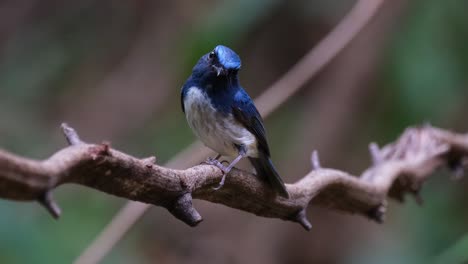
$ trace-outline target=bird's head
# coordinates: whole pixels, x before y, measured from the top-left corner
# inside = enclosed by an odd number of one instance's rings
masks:
[[[222,45],[218,45],[210,52],[201,57],[197,64],[193,70],[194,72],[199,71],[204,73],[202,74],[207,74],[219,76],[226,76],[232,74],[236,74],[241,67],[241,61],[239,56],[231,49],[227,47]]]

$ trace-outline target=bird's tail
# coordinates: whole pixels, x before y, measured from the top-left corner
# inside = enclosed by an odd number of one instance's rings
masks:
[[[285,198],[289,198],[289,194],[286,189],[285,185],[283,181],[273,165],[271,160],[267,155],[262,155],[258,158],[253,158],[249,157],[250,161],[254,167],[257,173],[261,177],[266,177],[268,181],[276,192]]]

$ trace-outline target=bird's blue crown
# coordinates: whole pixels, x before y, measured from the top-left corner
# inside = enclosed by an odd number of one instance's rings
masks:
[[[241,67],[241,61],[239,56],[231,49],[227,47],[222,45],[219,45],[215,47],[214,51],[216,54],[218,58],[219,63],[226,69],[239,70]]]

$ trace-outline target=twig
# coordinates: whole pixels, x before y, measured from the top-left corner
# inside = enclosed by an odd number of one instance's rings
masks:
[[[320,162],[318,152],[317,150],[314,150],[311,155],[311,159],[312,169],[315,170],[321,169],[321,165]]]
[[[61,127],[62,129],[62,131],[69,145],[77,145],[83,143],[80,139],[78,135],[74,129],[70,127],[65,123],[62,123]]]

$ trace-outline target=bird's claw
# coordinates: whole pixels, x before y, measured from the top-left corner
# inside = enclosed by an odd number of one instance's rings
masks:
[[[219,162],[217,158],[209,157],[208,157],[205,161],[201,162],[209,165],[214,165]]]
[[[219,186],[213,187],[213,190],[219,190],[220,188],[224,186],[225,180],[227,173],[226,174],[223,170],[223,176],[221,180],[218,185]]]
[[[223,161],[221,162],[216,159],[209,157],[205,162],[206,164],[215,166],[219,168],[225,174],[226,174],[231,170],[229,169],[221,163],[225,161]]]
[[[225,160],[221,161],[221,162],[216,158],[208,157],[206,161],[204,163],[215,166],[220,169],[223,173],[222,179],[221,180],[218,185],[219,186],[213,187],[214,190],[218,190],[224,186],[225,180],[227,175],[233,167],[229,166],[229,162]],[[228,166],[223,165],[224,162],[228,164]]]

